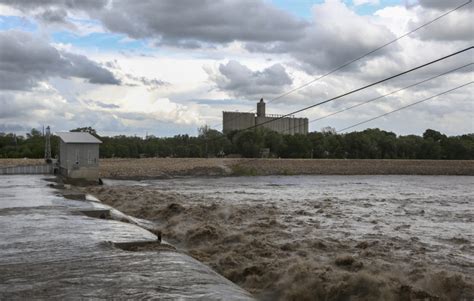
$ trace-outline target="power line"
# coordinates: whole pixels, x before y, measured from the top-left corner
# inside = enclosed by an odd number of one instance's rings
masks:
[[[394,43],[399,40],[431,24],[448,15],[457,10],[458,10],[472,2],[472,0],[470,0],[442,14],[426,23],[425,23],[402,35],[362,55],[349,61],[338,67],[302,85],[284,93],[267,101],[268,104],[274,101],[290,94],[310,85],[311,84],[324,78],[338,71],[359,60],[370,55],[383,48]],[[248,114],[254,111],[253,109],[247,112]],[[217,124],[210,128],[220,125]]]
[[[311,123],[329,116],[335,115],[337,113],[347,110],[351,108],[357,107],[387,96],[407,89],[434,79],[439,77],[459,70],[466,67],[474,64],[474,63],[470,63],[450,70],[446,72],[440,74],[429,78],[411,85],[405,87],[391,92],[381,96],[362,103],[360,103],[351,107],[338,111],[335,113],[327,115],[323,117],[314,119],[308,122]],[[297,127],[295,126],[284,130],[284,132],[288,132]],[[245,162],[248,163],[249,161]]]
[[[474,63],[469,63],[442,73],[431,77],[426,79],[404,87],[379,96],[371,99],[340,110],[326,115],[321,117],[316,118],[309,121],[308,124],[318,121],[337,114],[357,107],[367,104],[374,101],[379,100],[388,96],[399,92],[416,86],[437,78],[459,70],[465,68],[469,66],[474,65]],[[284,132],[288,132],[300,126],[295,126],[284,130]]]
[[[255,128],[275,121],[304,111],[341,98],[360,91],[379,84],[420,69],[438,62],[454,56],[470,50],[474,48],[474,45],[466,48],[426,63],[410,69],[388,77],[370,84],[361,87],[329,99],[309,106],[303,108],[281,116],[271,120],[266,121],[256,125],[243,129],[241,130],[243,131]]]
[[[346,130],[357,126],[380,118],[388,115],[402,110],[412,106],[416,105],[434,98],[448,93],[474,83],[474,81],[472,81],[459,86],[458,86],[454,88],[437,94],[427,98],[421,100],[402,107],[375,117],[369,119],[352,125],[339,130],[336,132],[341,132]]]
[[[413,87],[424,83],[437,78],[445,75],[459,70],[474,64],[474,63],[470,63],[465,65],[464,65],[448,71],[437,75],[416,83],[414,84],[409,85],[399,89],[377,97],[364,102],[359,103],[354,105],[323,116],[312,120],[308,123],[310,123],[324,119],[335,115],[348,110],[358,107],[385,97],[399,92]]]
[[[288,95],[309,85],[333,73],[338,71],[359,60],[370,55],[371,54],[387,46],[392,44],[397,41],[433,23],[451,13],[463,7],[472,2],[472,0],[468,0],[470,1],[464,3],[449,11],[414,29],[398,37],[393,40],[382,45],[376,48],[361,56],[349,61],[346,63],[324,74],[317,78],[302,85],[280,95],[268,101],[268,103],[281,98]]]

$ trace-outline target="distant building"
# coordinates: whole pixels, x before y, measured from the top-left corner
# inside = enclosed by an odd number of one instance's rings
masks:
[[[265,103],[262,98],[257,104],[257,114],[253,113],[237,112],[223,112],[223,132],[227,133],[234,130],[241,130],[252,127],[257,126],[261,124],[261,127],[266,128],[279,133],[292,135],[297,134],[302,134],[306,135],[308,132],[308,118],[296,118],[292,116],[281,118],[283,115],[266,114],[265,109]]]
[[[74,179],[83,179],[93,181],[99,180],[99,146],[102,142],[91,134],[84,132],[60,132],[56,134],[60,138],[59,157],[59,173],[63,176]]]

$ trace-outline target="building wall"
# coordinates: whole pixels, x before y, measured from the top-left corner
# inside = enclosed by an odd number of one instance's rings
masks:
[[[233,112],[223,112],[223,133],[227,133],[234,130],[240,130],[245,129],[251,127],[255,125],[255,114],[253,113]]]
[[[308,134],[308,118],[294,118],[288,117],[279,119],[275,117],[257,116],[253,113],[235,112],[223,112],[223,132],[227,133],[234,130],[242,130],[257,125],[262,124],[263,127],[282,134],[294,135],[295,134]]]
[[[60,166],[63,175],[73,178],[83,178],[93,180],[97,180],[99,175],[99,144],[87,144],[83,143],[79,144],[67,144],[60,140]]]
[[[291,135],[298,134],[302,134],[306,135],[308,132],[308,118],[283,118],[279,119],[274,117],[256,117],[256,125],[262,124],[262,127],[278,132],[278,133]]]
[[[99,168],[97,167],[81,167],[78,169],[69,170],[68,177],[74,179],[84,179],[93,181],[97,181],[99,178]]]

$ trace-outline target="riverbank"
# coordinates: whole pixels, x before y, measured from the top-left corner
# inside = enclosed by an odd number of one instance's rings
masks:
[[[145,159],[101,159],[100,164],[100,173],[102,178],[127,179],[170,178],[184,176],[214,176],[283,175],[474,175],[474,161],[432,160],[347,160],[325,159],[228,159],[214,158],[210,159],[200,158],[147,158]]]
[[[474,175],[474,160],[391,160],[369,159],[251,159],[217,158],[151,158],[131,159],[100,159],[100,174],[101,178],[138,180],[143,179],[162,179],[189,176],[193,177],[206,176],[247,176],[270,175],[470,175]],[[0,167],[8,166],[43,164],[43,159],[0,159]]]

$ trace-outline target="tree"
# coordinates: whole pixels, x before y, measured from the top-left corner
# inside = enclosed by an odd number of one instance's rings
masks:
[[[263,144],[262,134],[261,136],[258,131],[249,130],[249,131],[240,132],[234,137],[235,141],[236,151],[244,157],[250,158],[255,157],[259,157],[260,153],[260,149],[262,148]]]
[[[311,155],[312,145],[310,139],[305,135],[297,134],[295,135],[288,135],[284,136],[285,142],[286,147],[283,152],[283,157],[288,158],[309,158]]]
[[[436,142],[440,142],[442,139],[446,139],[447,137],[446,135],[442,134],[439,132],[431,129],[427,129],[423,134],[423,138],[426,139],[431,139]]]
[[[31,129],[30,133],[27,133],[27,138],[29,139],[33,138],[42,137],[42,133],[38,130],[34,128],[32,129]]]
[[[264,138],[264,147],[269,148],[271,153],[276,154],[274,155],[280,156],[286,145],[282,135],[274,131],[273,131],[268,130],[263,132]]]
[[[97,138],[101,138],[100,137],[97,133],[96,130],[89,126],[90,127],[85,127],[77,128],[69,131],[72,132],[85,132],[89,133]]]

